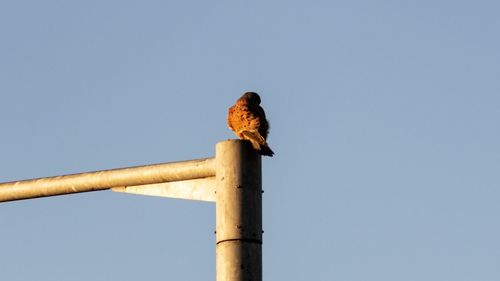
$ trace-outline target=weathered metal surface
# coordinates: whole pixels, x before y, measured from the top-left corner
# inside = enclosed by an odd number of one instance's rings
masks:
[[[122,192],[141,195],[165,197],[181,199],[215,202],[215,177],[207,177],[209,178],[196,179],[170,182],[137,186],[119,187],[110,188],[113,191],[118,192]]]
[[[216,190],[216,281],[262,281],[262,201],[261,166],[261,156],[257,154],[248,141],[234,140],[229,140],[218,143],[216,147],[216,178],[217,183]]]
[[[215,176],[215,158],[207,158],[187,161],[157,164],[144,166],[99,171],[93,172],[60,176],[4,183],[0,183],[0,202],[66,194],[84,192],[103,190],[115,187],[142,185],[210,177]]]

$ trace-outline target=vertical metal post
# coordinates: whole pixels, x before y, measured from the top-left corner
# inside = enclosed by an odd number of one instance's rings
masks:
[[[254,151],[249,142],[238,140],[228,140],[220,142],[216,145],[216,268],[216,281],[262,281],[262,201],[261,156]]]

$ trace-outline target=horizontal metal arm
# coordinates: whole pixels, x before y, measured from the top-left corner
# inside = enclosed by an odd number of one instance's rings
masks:
[[[121,187],[143,185],[202,178],[211,177],[215,176],[215,158],[207,158],[194,160],[150,165],[84,173],[51,177],[4,183],[0,183],[0,202],[67,194],[103,190],[115,187]]]

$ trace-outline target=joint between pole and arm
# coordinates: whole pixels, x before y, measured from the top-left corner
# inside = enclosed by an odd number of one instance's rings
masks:
[[[114,191],[196,200],[216,202],[216,281],[241,281],[245,280],[262,281],[262,197],[261,157],[252,147],[248,141],[238,140],[226,140],[218,143],[216,147],[216,158],[210,158],[100,171],[4,183],[0,183],[0,202],[110,189]]]

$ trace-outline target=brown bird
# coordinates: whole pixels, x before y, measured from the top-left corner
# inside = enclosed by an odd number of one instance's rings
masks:
[[[260,105],[261,101],[260,96],[254,92],[247,92],[237,100],[233,106],[229,108],[227,122],[230,129],[241,139],[249,140],[256,151],[262,155],[270,156],[272,157],[274,153],[269,147],[266,141],[269,130],[269,124],[264,111]]]

